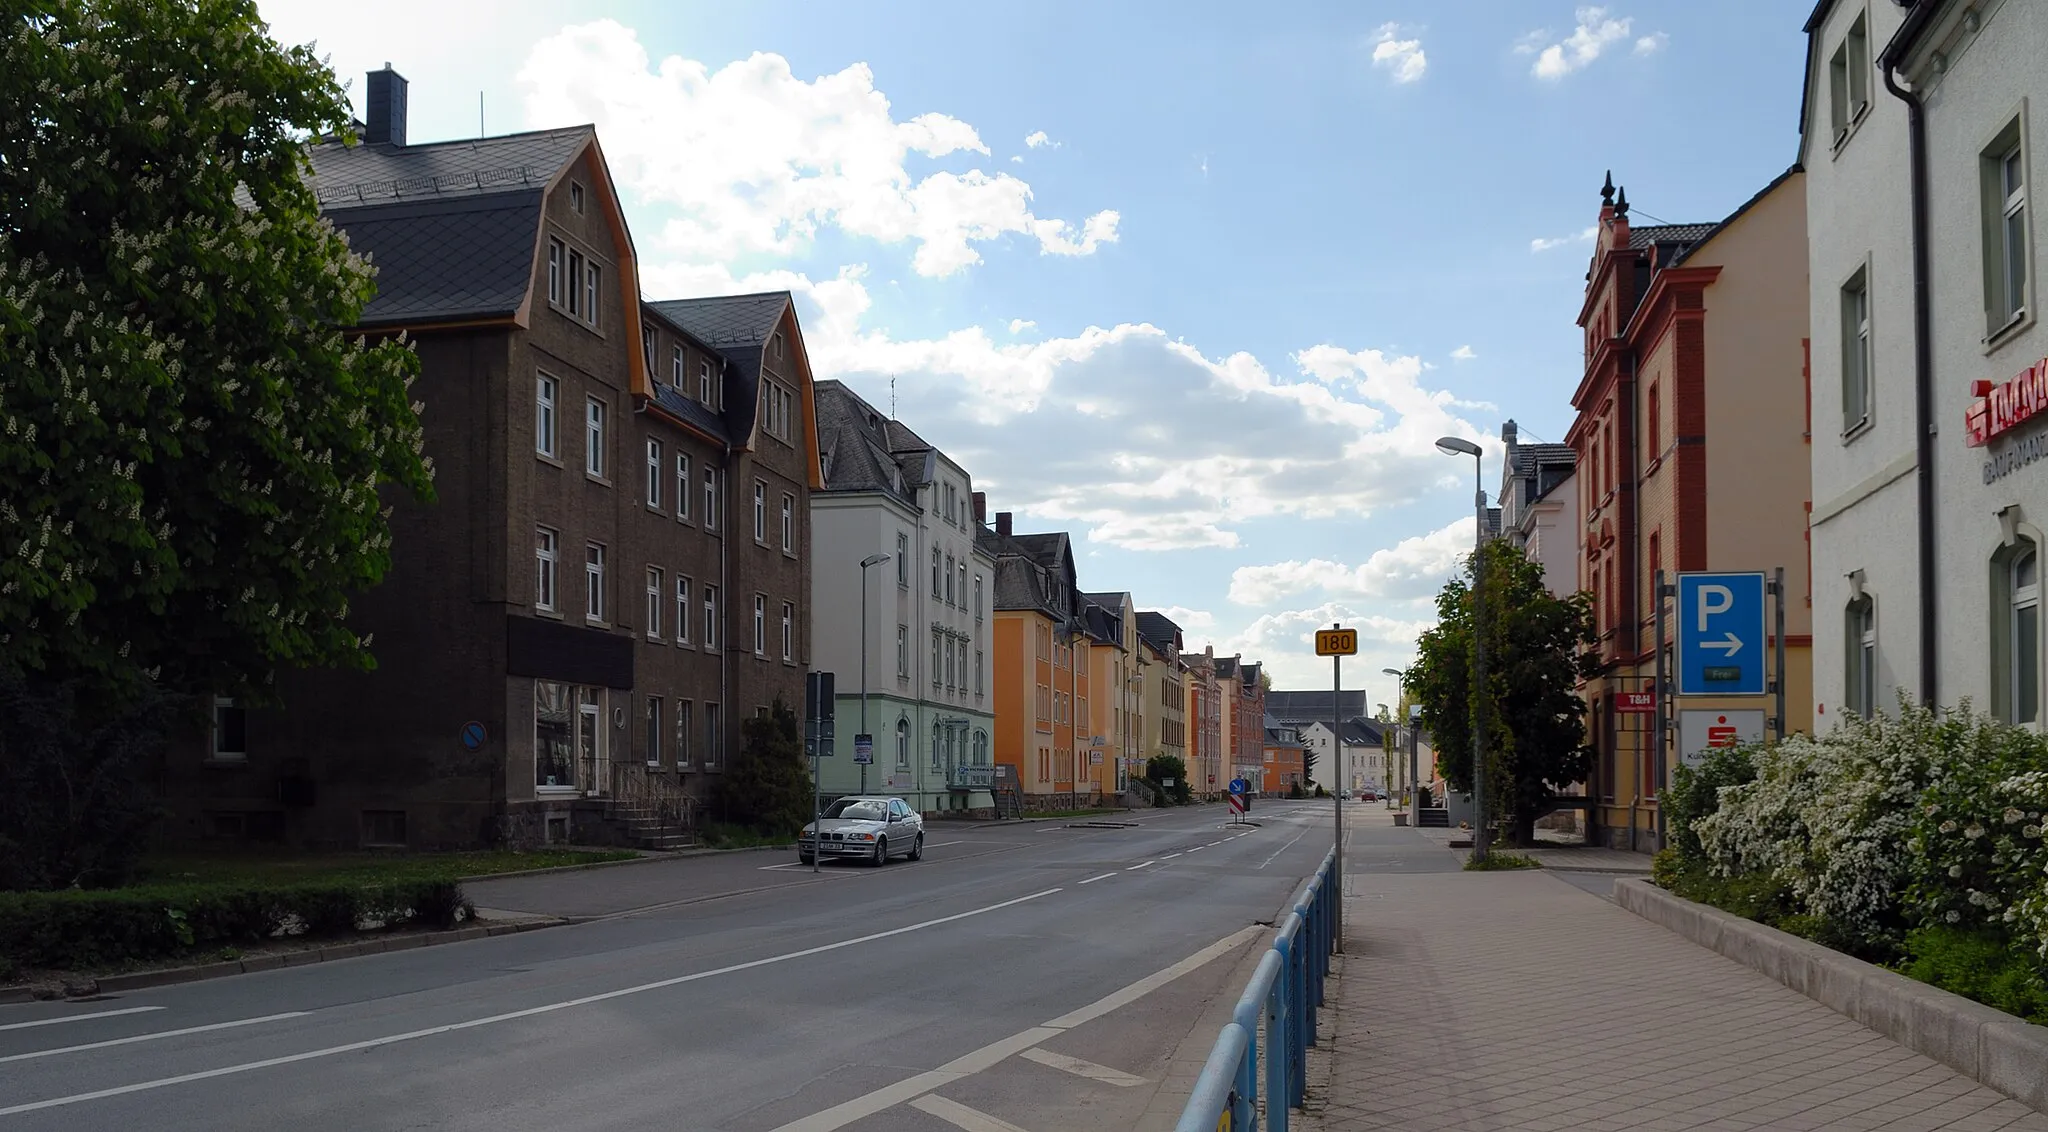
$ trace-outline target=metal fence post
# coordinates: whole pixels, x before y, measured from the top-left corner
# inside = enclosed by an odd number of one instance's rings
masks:
[[[1289,1008],[1290,983],[1287,968],[1288,948],[1284,937],[1275,941],[1274,947],[1282,962],[1270,995],[1266,1026],[1266,1128],[1274,1132],[1287,1132],[1291,1074],[1288,1064],[1291,1057],[1293,1020]]]

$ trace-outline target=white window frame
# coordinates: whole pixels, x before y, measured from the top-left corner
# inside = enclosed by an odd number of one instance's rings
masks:
[[[907,534],[899,532],[897,536],[896,571],[899,588],[906,590],[910,588],[909,547],[909,539]]]
[[[968,600],[967,587],[967,575],[966,564],[964,560],[960,560],[954,565],[957,600],[954,604],[959,608],[965,609]]]
[[[1984,238],[1984,269],[1987,348],[1996,347],[2017,328],[2032,321],[2032,241],[2027,189],[2031,179],[2030,147],[2026,141],[2027,118],[2024,105],[2008,119],[1981,153]]]
[[[1874,417],[1874,390],[1871,333],[1871,277],[1868,264],[1858,268],[1840,290],[1841,329],[1842,433],[1845,438],[1858,434],[1869,426]],[[1852,405],[1861,410],[1852,415]]]
[[[548,243],[548,300],[550,304],[559,307],[564,304],[565,263],[567,248],[559,238],[550,237]]]
[[[559,558],[560,538],[558,530],[539,525],[536,529],[536,589],[534,605],[536,610],[553,613],[559,611]]]
[[[608,404],[595,396],[586,396],[586,474],[595,479],[604,480],[606,467],[605,450],[608,426]]]
[[[704,531],[712,531],[718,528],[717,497],[717,470],[707,466],[704,470],[703,486],[704,504],[701,520]]]
[[[898,769],[908,769],[910,765],[910,745],[911,741],[910,726],[907,719],[900,718],[896,727],[897,737],[896,765]]]
[[[671,385],[680,393],[683,389],[686,378],[686,355],[683,347],[678,343],[672,347]]]
[[[679,449],[676,454],[675,473],[677,489],[676,514],[678,521],[686,522],[690,520],[690,500],[694,485],[692,481],[690,457],[688,453]]]
[[[2039,545],[2028,540],[2007,564],[2008,623],[2005,672],[2008,721],[2016,725],[2040,729],[2042,722],[2042,657],[2043,649],[2041,585],[2042,553]],[[2032,616],[2034,641],[2030,650],[2023,648],[2019,628],[2022,617]],[[2034,580],[2023,585],[2019,582],[2022,565],[2032,565]],[[2022,703],[2031,700],[2031,713],[2023,713]]]
[[[942,559],[940,550],[934,546],[931,552],[931,596],[933,600],[940,600],[942,596]]]
[[[978,623],[984,619],[983,583],[983,576],[978,573],[974,576],[974,618]]]
[[[536,454],[552,460],[558,457],[558,422],[557,409],[559,400],[560,384],[558,379],[544,372],[536,371]]]
[[[947,555],[945,560],[944,573],[944,602],[949,606],[957,606],[956,597],[964,599],[964,595],[956,595],[955,584],[955,558],[951,555]]]
[[[703,715],[706,731],[706,748],[704,756],[704,765],[706,769],[715,769],[720,765],[723,749],[723,725],[722,704],[715,702],[705,702]]]
[[[692,579],[678,572],[675,577],[674,597],[677,626],[675,634],[675,644],[681,648],[690,645],[690,636],[689,625],[694,616],[694,608],[692,602]]]
[[[714,386],[710,361],[706,359],[700,359],[699,366],[699,402],[707,406],[715,408],[714,397]]]
[[[651,640],[661,640],[663,635],[662,630],[663,612],[668,602],[668,596],[665,572],[661,567],[651,565],[646,567],[645,595],[647,623],[645,627],[646,636]]]
[[[663,765],[661,747],[664,723],[662,697],[648,694],[645,698],[644,718],[646,751],[644,756],[649,767],[659,767]]]
[[[586,259],[584,266],[583,293],[584,299],[583,322],[594,330],[599,324],[598,311],[600,303],[601,287],[601,265],[593,259]]]
[[[765,595],[757,593],[754,598],[753,610],[754,654],[757,658],[766,656],[766,612],[767,600]]]
[[[1848,603],[1845,612],[1848,622],[1845,635],[1848,653],[1845,686],[1849,707],[1852,712],[1868,719],[1875,713],[1877,688],[1876,665],[1877,633],[1873,598],[1866,595]]]
[[[593,624],[605,624],[605,597],[606,547],[603,543],[589,542],[586,548],[586,621]]]
[[[706,584],[702,588],[703,592],[704,626],[702,646],[706,651],[715,651],[718,647],[718,587]]]
[[[649,508],[658,510],[662,508],[662,487],[667,475],[667,470],[664,447],[659,439],[650,436],[646,442],[646,503]]]
[[[678,769],[687,769],[690,765],[694,738],[692,731],[695,722],[692,701],[685,699],[677,699],[672,714],[673,743],[675,762]]]
[[[897,631],[897,675],[900,680],[908,680],[910,673],[908,625],[899,624]]]
[[[941,658],[942,634],[937,630],[933,630],[931,637],[931,679],[933,688],[938,690],[942,685]]]
[[[756,480],[753,486],[753,536],[757,544],[766,544],[766,506],[767,488],[764,481]]]
[[[793,495],[784,492],[781,499],[781,547],[784,552],[793,554],[795,550],[795,499]]]
[[[247,760],[247,714],[234,697],[213,696],[211,719],[209,726],[209,756],[213,761],[228,762],[243,762]],[[226,729],[223,724],[223,711],[240,713],[241,719],[242,740],[238,750],[224,744],[223,733]]]
[[[794,608],[792,603],[784,602],[781,606],[781,631],[782,661],[793,662],[795,658],[794,641]]]

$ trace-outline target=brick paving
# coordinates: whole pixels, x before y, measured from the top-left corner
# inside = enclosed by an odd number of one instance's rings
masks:
[[[1513,873],[1353,874],[1347,885],[1347,952],[1310,1066],[1311,1102],[1295,1126],[1330,1132],[1388,1128],[1429,1132],[1730,1129],[1990,1132],[1994,1129],[2048,1130],[2047,1118],[1775,982],[1541,871]]]

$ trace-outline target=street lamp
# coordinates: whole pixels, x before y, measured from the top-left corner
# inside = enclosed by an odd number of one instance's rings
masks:
[[[1486,529],[1486,495],[1483,485],[1483,452],[1477,444],[1459,437],[1447,436],[1438,439],[1434,444],[1441,453],[1454,456],[1470,455],[1475,461],[1475,502],[1476,516],[1473,582],[1473,641],[1471,694],[1474,817],[1473,860],[1484,862],[1487,854],[1483,741],[1485,666],[1485,645],[1482,621],[1483,599],[1483,551]]]
[[[868,691],[868,664],[867,657],[868,635],[868,572],[870,568],[889,561],[891,556],[885,553],[877,553],[864,558],[860,563],[862,584],[860,670],[860,734],[869,736],[870,748],[872,752],[872,736],[868,729],[867,709]],[[866,794],[867,764],[863,762],[860,766],[860,793]]]
[[[1391,787],[1392,771],[1392,758],[1383,756],[1386,766],[1387,781],[1383,784],[1386,797],[1386,809],[1392,811],[1395,807],[1394,793]],[[1392,717],[1387,704],[1379,702],[1378,707],[1380,711],[1389,721]],[[1383,753],[1386,746],[1382,743]]]
[[[1396,726],[1406,728],[1410,759],[1403,800],[1413,809],[1413,802],[1419,781],[1419,769],[1416,764],[1416,748],[1414,728],[1411,720],[1398,720]],[[1397,685],[1405,693],[1405,671],[1388,668],[1383,668],[1383,674],[1393,677],[1398,681]],[[1411,816],[1411,821],[1419,820]]]

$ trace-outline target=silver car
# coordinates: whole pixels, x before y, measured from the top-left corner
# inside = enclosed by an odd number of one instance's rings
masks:
[[[823,857],[849,857],[862,859],[872,866],[879,866],[895,855],[914,861],[921,859],[924,841],[922,817],[900,798],[881,796],[849,796],[833,801],[819,820],[806,825],[799,835],[798,852],[801,863],[812,864],[814,853]]]

